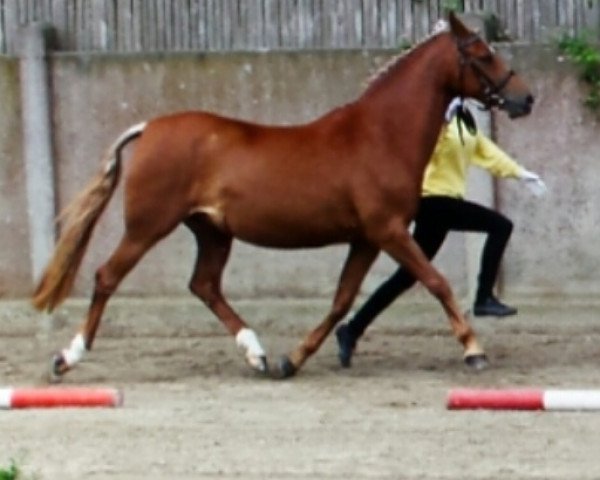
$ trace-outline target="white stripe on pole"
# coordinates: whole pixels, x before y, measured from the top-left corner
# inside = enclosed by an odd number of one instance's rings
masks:
[[[7,409],[11,408],[12,388],[1,388],[0,391],[0,409]]]
[[[545,410],[600,410],[600,390],[545,390],[543,401]]]

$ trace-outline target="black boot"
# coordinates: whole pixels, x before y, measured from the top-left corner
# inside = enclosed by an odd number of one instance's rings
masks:
[[[338,344],[338,356],[341,366],[348,369],[351,365],[351,360],[356,344],[356,340],[351,334],[346,324],[342,324],[337,328],[335,332]]]
[[[490,295],[482,300],[476,301],[474,305],[473,312],[474,316],[492,316],[501,317],[513,315],[517,314],[517,309],[504,304],[492,295]]]

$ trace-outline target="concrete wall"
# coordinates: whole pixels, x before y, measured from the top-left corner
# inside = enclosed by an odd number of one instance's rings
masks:
[[[526,196],[520,185],[510,184],[498,190],[499,207],[515,220],[516,229],[508,250],[503,272],[507,293],[538,298],[568,297],[573,300],[597,298],[600,291],[600,251],[598,240],[600,229],[600,130],[599,117],[580,104],[587,92],[570,65],[558,58],[554,49],[539,47],[534,53],[525,48],[514,48],[506,52],[516,69],[525,73],[536,95],[537,101],[533,115],[514,123],[499,115],[497,119],[497,141],[522,162],[541,174],[548,184],[549,195],[540,200]]]
[[[30,266],[28,249],[29,237],[25,188],[25,174],[22,150],[19,69],[17,60],[0,57],[0,298],[22,296],[29,291],[31,282]]]
[[[289,124],[308,120],[357,96],[369,74],[390,57],[390,52],[311,52],[307,53],[276,53],[155,56],[85,56],[53,55],[50,62],[58,202],[63,207],[96,171],[102,152],[124,128],[137,121],[176,110],[204,109],[260,122]],[[533,116],[510,123],[502,114],[495,118],[495,133],[502,146],[533,170],[539,171],[551,187],[551,196],[538,201],[514,181],[501,181],[496,185],[500,208],[515,220],[515,233],[505,259],[503,275],[507,295],[595,294],[600,288],[592,273],[600,258],[592,239],[596,223],[595,194],[596,161],[598,149],[597,124],[578,102],[583,92],[571,68],[557,61],[553,52],[542,48],[513,48],[505,51],[535,90],[538,100]],[[341,247],[289,252],[266,250],[237,243],[226,273],[224,287],[231,298],[332,296],[347,248]],[[2,128],[0,134],[2,202],[0,210],[4,228],[0,233],[3,248],[0,275],[0,296],[9,297],[27,296],[32,288],[26,251],[28,242],[23,187],[19,121],[18,88],[14,60],[0,62],[0,103]],[[187,285],[195,255],[194,239],[183,226],[145,257],[120,287],[120,295],[187,295]],[[94,269],[113,251],[121,231],[120,191],[99,225],[81,271],[75,294],[87,296],[91,289]],[[480,252],[463,234],[452,233],[436,262],[462,297],[470,290],[469,275]],[[365,282],[363,292],[369,292],[396,267],[382,255]],[[476,193],[489,179],[475,172],[472,191]],[[412,295],[424,295],[418,287]]]

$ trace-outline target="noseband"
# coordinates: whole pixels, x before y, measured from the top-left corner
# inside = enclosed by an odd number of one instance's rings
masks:
[[[464,84],[464,76],[466,67],[470,66],[473,70],[482,88],[484,99],[485,108],[488,109],[495,106],[500,106],[506,101],[501,93],[512,77],[516,73],[512,69],[508,71],[504,77],[496,83],[485,71],[481,64],[480,60],[468,54],[467,47],[481,40],[477,34],[473,34],[465,39],[456,38],[457,48],[459,53],[460,75],[461,88]]]

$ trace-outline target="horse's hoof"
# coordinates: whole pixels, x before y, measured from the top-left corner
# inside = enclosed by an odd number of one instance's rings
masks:
[[[66,363],[62,354],[55,354],[51,361],[50,368],[48,372],[48,382],[54,384],[59,383],[62,381],[64,373],[70,369]]]
[[[479,371],[486,369],[490,365],[487,356],[482,353],[480,354],[474,354],[465,356],[464,360],[465,364],[474,370]]]
[[[255,357],[253,361],[254,362],[249,362],[251,366],[258,374],[265,375],[269,373],[269,368],[266,356],[261,356],[259,357]]]
[[[274,374],[274,378],[280,379],[284,379],[289,378],[295,375],[297,371],[297,369],[287,356],[284,356],[279,359],[277,372],[273,372]]]

